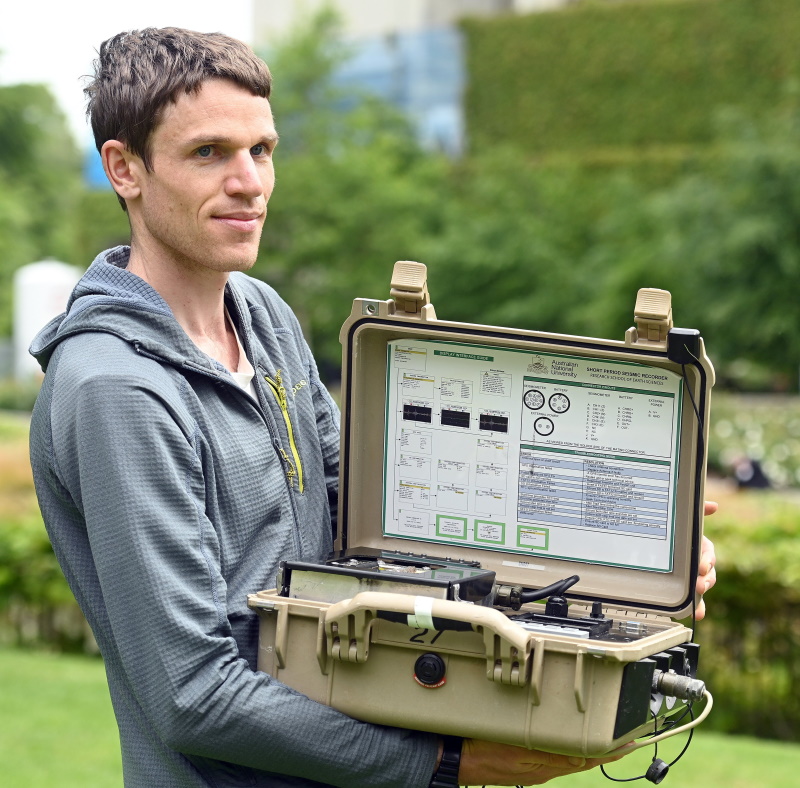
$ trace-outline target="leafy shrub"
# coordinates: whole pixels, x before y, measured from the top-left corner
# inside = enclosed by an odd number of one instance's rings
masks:
[[[708,597],[708,618],[698,625],[698,639],[701,644],[701,674],[715,698],[715,707],[706,724],[711,728],[722,731],[795,741],[800,733],[800,510],[799,501],[774,493],[745,492],[723,496],[719,513],[706,520],[706,532],[714,541],[718,557],[719,581]]]
[[[72,262],[75,247],[76,213],[81,187],[80,155],[69,134],[65,120],[49,90],[43,85],[0,86],[0,336],[11,333],[11,298],[13,273],[20,266],[50,257]]]
[[[5,414],[0,419],[0,539],[0,642],[12,642],[18,645],[46,645],[64,650],[94,650],[94,641],[62,574],[48,539],[36,502],[27,450],[28,417]]]
[[[31,411],[37,397],[40,386],[39,381],[32,381],[28,383],[20,383],[14,380],[11,379],[7,380],[0,380],[0,410],[17,411]]]

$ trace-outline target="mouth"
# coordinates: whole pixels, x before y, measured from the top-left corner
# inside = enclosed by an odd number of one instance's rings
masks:
[[[247,233],[260,229],[265,217],[265,211],[259,212],[242,211],[233,213],[213,216],[213,220],[239,232]]]

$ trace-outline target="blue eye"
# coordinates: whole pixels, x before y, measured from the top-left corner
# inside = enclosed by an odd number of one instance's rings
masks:
[[[259,156],[263,155],[267,153],[266,146],[262,144],[257,144],[250,149],[251,154],[255,156]]]
[[[201,146],[197,151],[197,155],[203,158],[207,158],[211,156],[213,150],[211,145]]]

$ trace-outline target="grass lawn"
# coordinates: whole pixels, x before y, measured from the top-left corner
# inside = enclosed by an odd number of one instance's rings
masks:
[[[0,746],[2,769],[0,781],[5,788],[120,788],[122,781],[118,734],[111,706],[102,661],[94,658],[0,649]]]
[[[702,725],[696,732],[688,751],[680,761],[673,766],[661,785],[667,788],[789,788],[797,785],[800,771],[800,745],[702,732]],[[644,773],[652,759],[652,748],[643,749],[606,768],[611,777],[622,778],[636,777]],[[591,788],[618,785],[605,778],[598,769],[553,781],[554,788]],[[673,740],[659,743],[659,757],[669,763],[678,755],[686,740],[686,735],[679,735]],[[653,784],[643,779],[630,785],[647,786]]]
[[[111,709],[102,663],[96,659],[0,649],[0,750],[2,754],[2,785],[6,788],[119,788],[122,784],[117,732]],[[688,752],[667,777],[663,784],[683,788],[789,788],[797,784],[797,776],[800,772],[800,746],[701,732],[696,734]],[[648,748],[608,767],[613,777],[629,777],[641,775],[652,757]],[[585,788],[613,785],[597,770],[553,782],[559,788]],[[659,755],[669,762],[681,749],[684,739],[662,743]]]

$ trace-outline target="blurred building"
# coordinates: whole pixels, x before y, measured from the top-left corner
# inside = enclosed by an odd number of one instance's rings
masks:
[[[473,16],[493,16],[498,14],[527,13],[550,10],[568,5],[575,0],[378,0],[265,0],[254,0],[254,42],[256,46],[269,46],[274,44],[302,19],[326,6],[334,7],[341,15],[345,34],[352,39],[369,39],[388,35],[409,33],[454,25],[461,18]]]
[[[41,376],[41,370],[37,361],[28,353],[28,349],[36,334],[52,319],[64,312],[69,296],[83,273],[81,269],[55,260],[45,260],[20,267],[14,272],[13,285],[13,326],[14,376],[19,383]]]
[[[254,47],[267,50],[283,38],[306,17],[326,6],[333,6],[340,14],[344,34],[353,48],[354,54],[335,77],[340,84],[368,91],[391,103],[413,120],[421,143],[431,149],[438,149],[457,156],[464,148],[464,128],[462,97],[465,79],[463,44],[456,22],[466,17],[521,13],[549,10],[569,4],[570,0],[381,0],[254,0]]]

